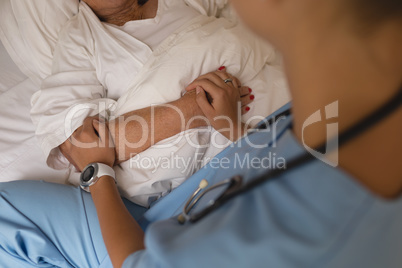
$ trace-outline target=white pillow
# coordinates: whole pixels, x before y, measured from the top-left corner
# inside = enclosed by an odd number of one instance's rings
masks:
[[[68,20],[78,12],[78,8],[79,0],[0,0],[0,39],[13,60],[23,73],[38,85],[40,85],[42,80],[51,74],[52,61],[54,48],[56,44],[59,31]]]

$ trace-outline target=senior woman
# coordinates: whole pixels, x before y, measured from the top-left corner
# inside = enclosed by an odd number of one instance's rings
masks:
[[[402,173],[400,151],[402,147],[401,109],[402,59],[402,5],[400,1],[386,0],[264,0],[232,0],[239,14],[250,27],[273,43],[282,51],[293,98],[292,114],[285,108],[274,114],[281,119],[266,120],[254,131],[218,156],[218,161],[210,164],[148,210],[140,220],[141,229],[120,201],[112,176],[102,176],[91,188],[92,198],[75,188],[30,182],[5,183],[1,185],[0,265],[7,267],[50,267],[108,267],[110,258],[115,267],[400,267],[402,263],[400,251],[402,244]],[[202,76],[187,88],[197,90],[197,102],[216,129],[222,128],[225,120],[215,120],[217,116],[227,116],[236,122],[236,114],[232,106],[239,98],[237,91],[222,81],[228,77],[226,72],[220,71]],[[84,149],[73,158],[84,164],[95,162],[110,164],[114,161],[113,148]],[[285,159],[285,165],[274,169],[262,164],[268,155]],[[205,192],[216,184],[221,185],[193,202],[187,202],[194,192]],[[98,130],[102,140],[108,138],[104,123],[91,122]],[[327,142],[327,130],[339,129],[339,139],[333,137]],[[28,188],[35,207],[30,207],[24,192]],[[212,105],[207,101],[205,91],[213,97]],[[326,142],[333,151],[324,154]],[[87,138],[96,142],[99,138],[94,134]]]

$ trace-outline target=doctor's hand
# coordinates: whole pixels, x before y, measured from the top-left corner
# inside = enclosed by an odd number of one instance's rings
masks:
[[[242,87],[238,79],[232,76],[225,71],[226,70],[221,68],[218,71],[209,73],[200,77],[190,84],[186,89],[189,91],[195,89],[197,94],[196,100],[198,105],[213,127],[228,139],[235,141],[241,137],[247,130],[246,126],[241,121],[241,114],[249,111],[248,104],[252,102],[255,96],[251,95],[251,90],[247,87]]]
[[[60,149],[63,154],[78,171],[82,171],[88,164],[97,162],[98,163],[102,163],[112,167],[115,161],[115,150],[113,141],[110,135],[109,130],[105,122],[102,122],[98,117],[89,117],[84,120],[83,125],[74,132],[66,142],[59,146]]]

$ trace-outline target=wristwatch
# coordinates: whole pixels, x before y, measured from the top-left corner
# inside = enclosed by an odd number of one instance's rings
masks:
[[[80,186],[83,190],[88,191],[89,191],[89,187],[95,184],[101,177],[106,175],[112,177],[115,181],[116,184],[115,173],[113,169],[109,166],[105,164],[99,163],[92,163],[88,165],[87,165],[82,172],[80,178]]]

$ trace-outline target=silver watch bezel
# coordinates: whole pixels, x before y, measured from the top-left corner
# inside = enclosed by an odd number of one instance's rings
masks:
[[[81,173],[80,178],[80,184],[81,188],[85,190],[97,182],[99,179],[98,175],[99,167],[98,163],[91,163],[85,167]],[[83,175],[85,172],[89,167],[93,167],[94,168],[94,172],[91,178],[86,183],[83,179]]]
[[[116,177],[115,179],[115,173],[112,167],[102,163],[98,163],[94,162],[96,163],[91,163],[86,166],[83,170],[80,176],[80,187],[84,190],[89,192],[89,187],[95,184],[100,178],[101,177],[106,175],[112,177],[117,185]],[[90,167],[94,168],[94,171],[91,178],[86,182],[83,180],[83,176],[86,171]],[[101,173],[103,174],[98,174]]]

